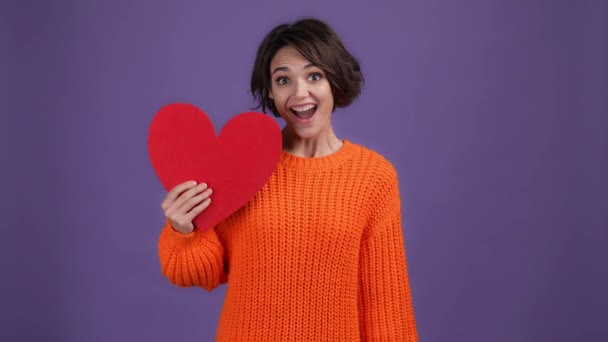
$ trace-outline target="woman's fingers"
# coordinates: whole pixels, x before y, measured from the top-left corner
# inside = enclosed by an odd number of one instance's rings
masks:
[[[161,205],[167,218],[175,229],[183,233],[187,233],[192,231],[194,227],[192,222],[194,218],[208,207],[211,201],[210,197],[213,192],[211,188],[210,190],[205,182],[198,185],[193,181],[189,181],[178,185],[169,191],[165,199]]]
[[[193,208],[202,202],[208,199],[212,193],[212,189],[207,189],[201,193],[194,196],[183,202],[182,206],[178,208],[178,212],[181,213],[185,214],[190,212]]]
[[[206,198],[204,201],[197,206],[192,209],[187,215],[187,221],[192,222],[196,216],[202,212],[209,206],[211,202],[211,198]]]
[[[181,194],[185,191],[192,188],[196,186],[196,182],[194,181],[190,181],[179,184],[169,191],[169,192],[162,203],[161,206],[164,211],[166,211],[171,207],[173,203],[178,197]]]
[[[202,191],[204,191],[207,187],[207,183],[202,183],[185,191],[174,200],[169,206],[168,212],[172,212],[179,211],[182,206]]]

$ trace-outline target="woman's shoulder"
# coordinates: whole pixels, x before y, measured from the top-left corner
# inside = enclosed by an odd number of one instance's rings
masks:
[[[351,144],[354,152],[353,164],[374,179],[388,181],[396,180],[397,176],[397,172],[394,166],[383,154],[372,148],[348,140],[347,143]]]

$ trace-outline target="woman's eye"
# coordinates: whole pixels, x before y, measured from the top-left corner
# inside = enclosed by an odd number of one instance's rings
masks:
[[[277,84],[282,85],[286,84],[287,82],[287,78],[285,77],[280,77],[276,79]]]
[[[313,73],[309,78],[313,81],[317,81],[321,79],[321,74],[319,73]]]

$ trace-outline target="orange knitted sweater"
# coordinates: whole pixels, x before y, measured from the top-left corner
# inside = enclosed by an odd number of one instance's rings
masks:
[[[328,156],[316,158],[303,158],[283,152],[274,174],[254,198],[222,223],[205,232],[195,231],[186,235],[175,231],[167,222],[160,235],[159,252],[162,273],[174,284],[182,287],[199,286],[209,291],[226,282],[227,290],[217,332],[217,341],[418,341],[407,270],[401,223],[401,208],[396,171],[390,163],[377,153],[346,140],[340,150]]]

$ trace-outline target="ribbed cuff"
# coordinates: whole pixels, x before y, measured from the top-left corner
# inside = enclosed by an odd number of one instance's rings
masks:
[[[197,230],[196,228],[191,232],[187,234],[182,233],[174,229],[167,218],[165,228],[168,232],[168,236],[172,239],[177,247],[186,247],[190,245],[194,242],[200,240],[202,233]]]

